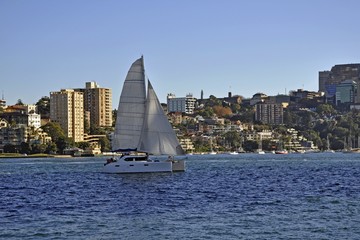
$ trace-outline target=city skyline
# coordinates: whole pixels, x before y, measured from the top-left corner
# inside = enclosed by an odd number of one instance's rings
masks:
[[[224,95],[219,96],[211,94],[211,95],[203,97],[204,99],[208,99],[212,96],[215,96],[217,98],[221,98],[228,97],[230,93],[233,96],[241,96],[245,98],[243,99],[251,99],[257,94],[264,94],[268,96],[291,95],[291,92],[295,92],[299,90],[301,90],[313,92],[317,92],[317,90],[300,88],[296,88],[298,89],[284,89],[287,91],[284,93],[279,92],[276,94],[267,94],[266,92],[256,91],[248,97],[244,97],[243,95],[239,94],[234,94],[231,90],[231,89]],[[6,98],[2,99],[1,97],[1,100],[5,100],[7,106],[8,105],[16,105],[17,101],[21,100],[23,104],[30,105],[36,104],[38,100],[45,96],[50,98],[51,96],[51,92],[49,92],[48,95],[43,95],[40,97],[30,102],[25,102],[21,97],[17,98],[15,96],[16,100],[13,103],[9,104],[7,99]],[[169,95],[171,95],[175,98],[184,98],[189,96],[193,98],[194,93],[188,93],[184,95],[179,95],[174,92],[170,92],[172,93],[167,93],[167,99]],[[53,91],[72,90],[77,90],[82,88],[76,87],[74,88],[61,88]],[[112,99],[112,103],[113,102],[115,101],[116,105],[115,107],[113,103],[113,109],[117,109],[118,105],[118,100],[120,99]],[[98,88],[101,85],[94,81],[90,82],[86,82],[82,84],[85,85],[89,83],[97,84]],[[203,93],[203,89],[201,89],[201,93],[197,96],[199,97],[194,97],[194,99],[201,99],[202,93]],[[161,101],[162,104],[166,104],[168,101],[168,99],[163,100],[165,101]],[[104,87],[106,88],[104,89],[109,89],[111,92],[112,90],[113,89]],[[351,65],[349,64],[337,64],[340,65]]]
[[[195,98],[200,98],[200,91],[204,90],[204,97],[215,96],[226,96],[228,92],[249,98],[258,91],[270,95],[276,95],[301,88],[313,91],[318,91],[318,71],[330,70],[333,65],[360,62],[358,57],[360,36],[356,24],[359,1],[347,0],[342,2],[318,0],[311,3],[275,0],[270,2],[260,1],[189,1],[174,2],[158,1],[144,2],[98,1],[19,1],[0,1],[0,26],[2,37],[0,41],[0,91],[9,105],[15,104],[18,99],[28,104],[33,104],[43,96],[49,96],[50,92],[62,89],[83,87],[85,82],[95,81],[102,87],[111,88],[113,92],[113,108],[117,108],[118,101],[127,70],[132,62],[140,56],[144,54],[146,74],[152,82],[161,102],[166,102],[167,93],[174,93],[181,98],[191,91]]]

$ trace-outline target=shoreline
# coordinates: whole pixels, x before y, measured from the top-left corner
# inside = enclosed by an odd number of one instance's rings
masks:
[[[104,155],[91,155],[93,156],[87,155],[81,156],[63,155],[43,154],[24,155],[22,155],[24,154],[0,154],[0,159],[20,158],[67,158],[92,157],[104,157]]]

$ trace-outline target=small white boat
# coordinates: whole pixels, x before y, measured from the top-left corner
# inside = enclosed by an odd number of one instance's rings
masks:
[[[288,151],[286,150],[279,150],[275,151],[275,154],[288,154]]]
[[[256,153],[261,154],[265,154],[265,151],[261,150],[263,149],[258,149],[256,152]]]
[[[322,151],[325,153],[335,153],[335,151],[331,149],[330,148],[330,144],[329,137],[327,134],[327,139],[326,150]]]
[[[238,155],[239,153],[235,151],[231,152],[228,153],[231,155]]]

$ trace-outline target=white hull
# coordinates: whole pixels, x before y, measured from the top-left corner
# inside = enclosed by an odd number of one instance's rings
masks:
[[[286,150],[278,150],[280,151],[275,151],[275,154],[288,154],[288,151]]]
[[[117,161],[115,162],[109,163],[104,166],[103,170],[107,173],[141,173],[162,172],[172,172],[172,165],[173,165],[171,161],[121,161]]]
[[[185,171],[185,160],[162,160],[164,161],[156,160],[151,160],[146,157],[148,156],[134,155],[127,155],[123,156],[116,160],[114,159],[109,159],[104,165],[103,171],[106,173],[145,173],[168,172],[174,172]]]

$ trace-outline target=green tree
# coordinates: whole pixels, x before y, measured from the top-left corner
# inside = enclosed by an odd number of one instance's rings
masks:
[[[65,137],[59,137],[56,141],[56,143],[55,141],[58,150],[61,154],[63,153],[65,149],[70,147],[71,145],[72,147],[71,140]]]
[[[293,127],[297,125],[298,116],[293,112],[288,110],[289,109],[285,109],[284,111],[284,115],[283,120],[284,124],[290,127]]]
[[[198,114],[202,116],[203,117],[212,117],[214,115],[214,111],[212,107],[206,106],[206,107],[198,112]]]
[[[193,141],[194,147],[196,152],[209,152],[211,148],[208,141],[204,141],[203,138],[199,137],[198,137]]]
[[[322,147],[322,142],[318,132],[311,129],[308,130],[303,132],[302,131],[303,136],[307,139],[311,141],[313,141],[314,144],[319,147]]]
[[[56,145],[58,151],[62,154],[64,149],[75,145],[72,139],[66,137],[63,130],[62,129],[58,123],[50,122],[43,126],[42,125],[42,129],[52,138],[52,140]]]
[[[321,104],[317,106],[316,111],[318,114],[323,115],[332,115],[336,113],[336,112],[332,105],[328,104]]]
[[[24,105],[24,104],[21,99],[18,99],[16,105]]]
[[[248,107],[242,107],[239,112],[238,114],[239,118],[240,121],[246,123],[250,123],[254,122],[254,113],[255,115],[254,107],[250,106],[246,106]]]
[[[349,131],[349,130],[345,128],[338,126],[340,127],[335,127],[333,131],[333,133],[336,137],[337,135],[337,138],[341,138],[342,139],[348,135]]]
[[[268,139],[264,139],[263,141],[262,139],[262,149],[266,151],[270,151],[275,150],[276,146],[275,145],[272,141],[273,140]]]
[[[214,106],[218,105],[222,105],[221,100],[217,99],[214,95],[210,95],[209,100],[209,102],[208,102],[211,107]]]
[[[111,145],[109,139],[107,137],[103,137],[99,139],[99,142],[101,147],[101,151],[103,152],[107,152],[111,151]]]
[[[48,122],[47,124],[41,127],[52,139],[52,141],[56,142],[59,138],[65,138],[65,135],[63,130],[58,123],[52,122]]]
[[[105,128],[101,127],[93,126],[94,125],[90,126],[90,134],[95,135],[105,135],[107,132]]]
[[[345,145],[344,144],[344,140],[342,139],[334,139],[331,143],[330,148],[334,150],[339,150],[344,149]]]
[[[259,145],[256,141],[251,140],[247,140],[245,141],[244,142],[243,147],[246,152],[250,152],[255,150],[253,149],[258,149]]]
[[[117,116],[117,109],[114,109],[112,112],[112,127],[115,127]]]
[[[19,150],[17,146],[10,144],[6,144],[3,149],[4,149],[4,153],[15,153],[19,152]]]
[[[232,149],[230,150],[236,150],[240,145],[241,138],[238,132],[234,131],[229,131],[224,134],[224,139],[226,143],[230,145]]]
[[[52,154],[58,153],[57,152],[57,150],[58,152],[57,145],[53,142],[51,142],[46,145],[45,153]]]
[[[40,153],[44,153],[46,150],[47,145],[43,144],[32,144],[31,147],[31,153],[34,154]]]
[[[231,111],[234,113],[238,113],[239,112],[241,108],[240,104],[234,103],[236,104],[231,104],[230,108],[231,106]]]
[[[90,134],[91,131],[89,122],[84,118],[84,133],[89,134]]]
[[[31,148],[30,144],[26,142],[22,142],[20,145],[20,153],[25,154],[30,154],[31,150]]]
[[[91,148],[90,147],[90,143],[88,142],[78,142],[77,141],[76,146],[84,150],[87,149]]]
[[[38,111],[38,113],[45,116],[49,116],[50,114],[50,98],[46,96],[43,96],[41,99],[40,98],[36,104]]]

